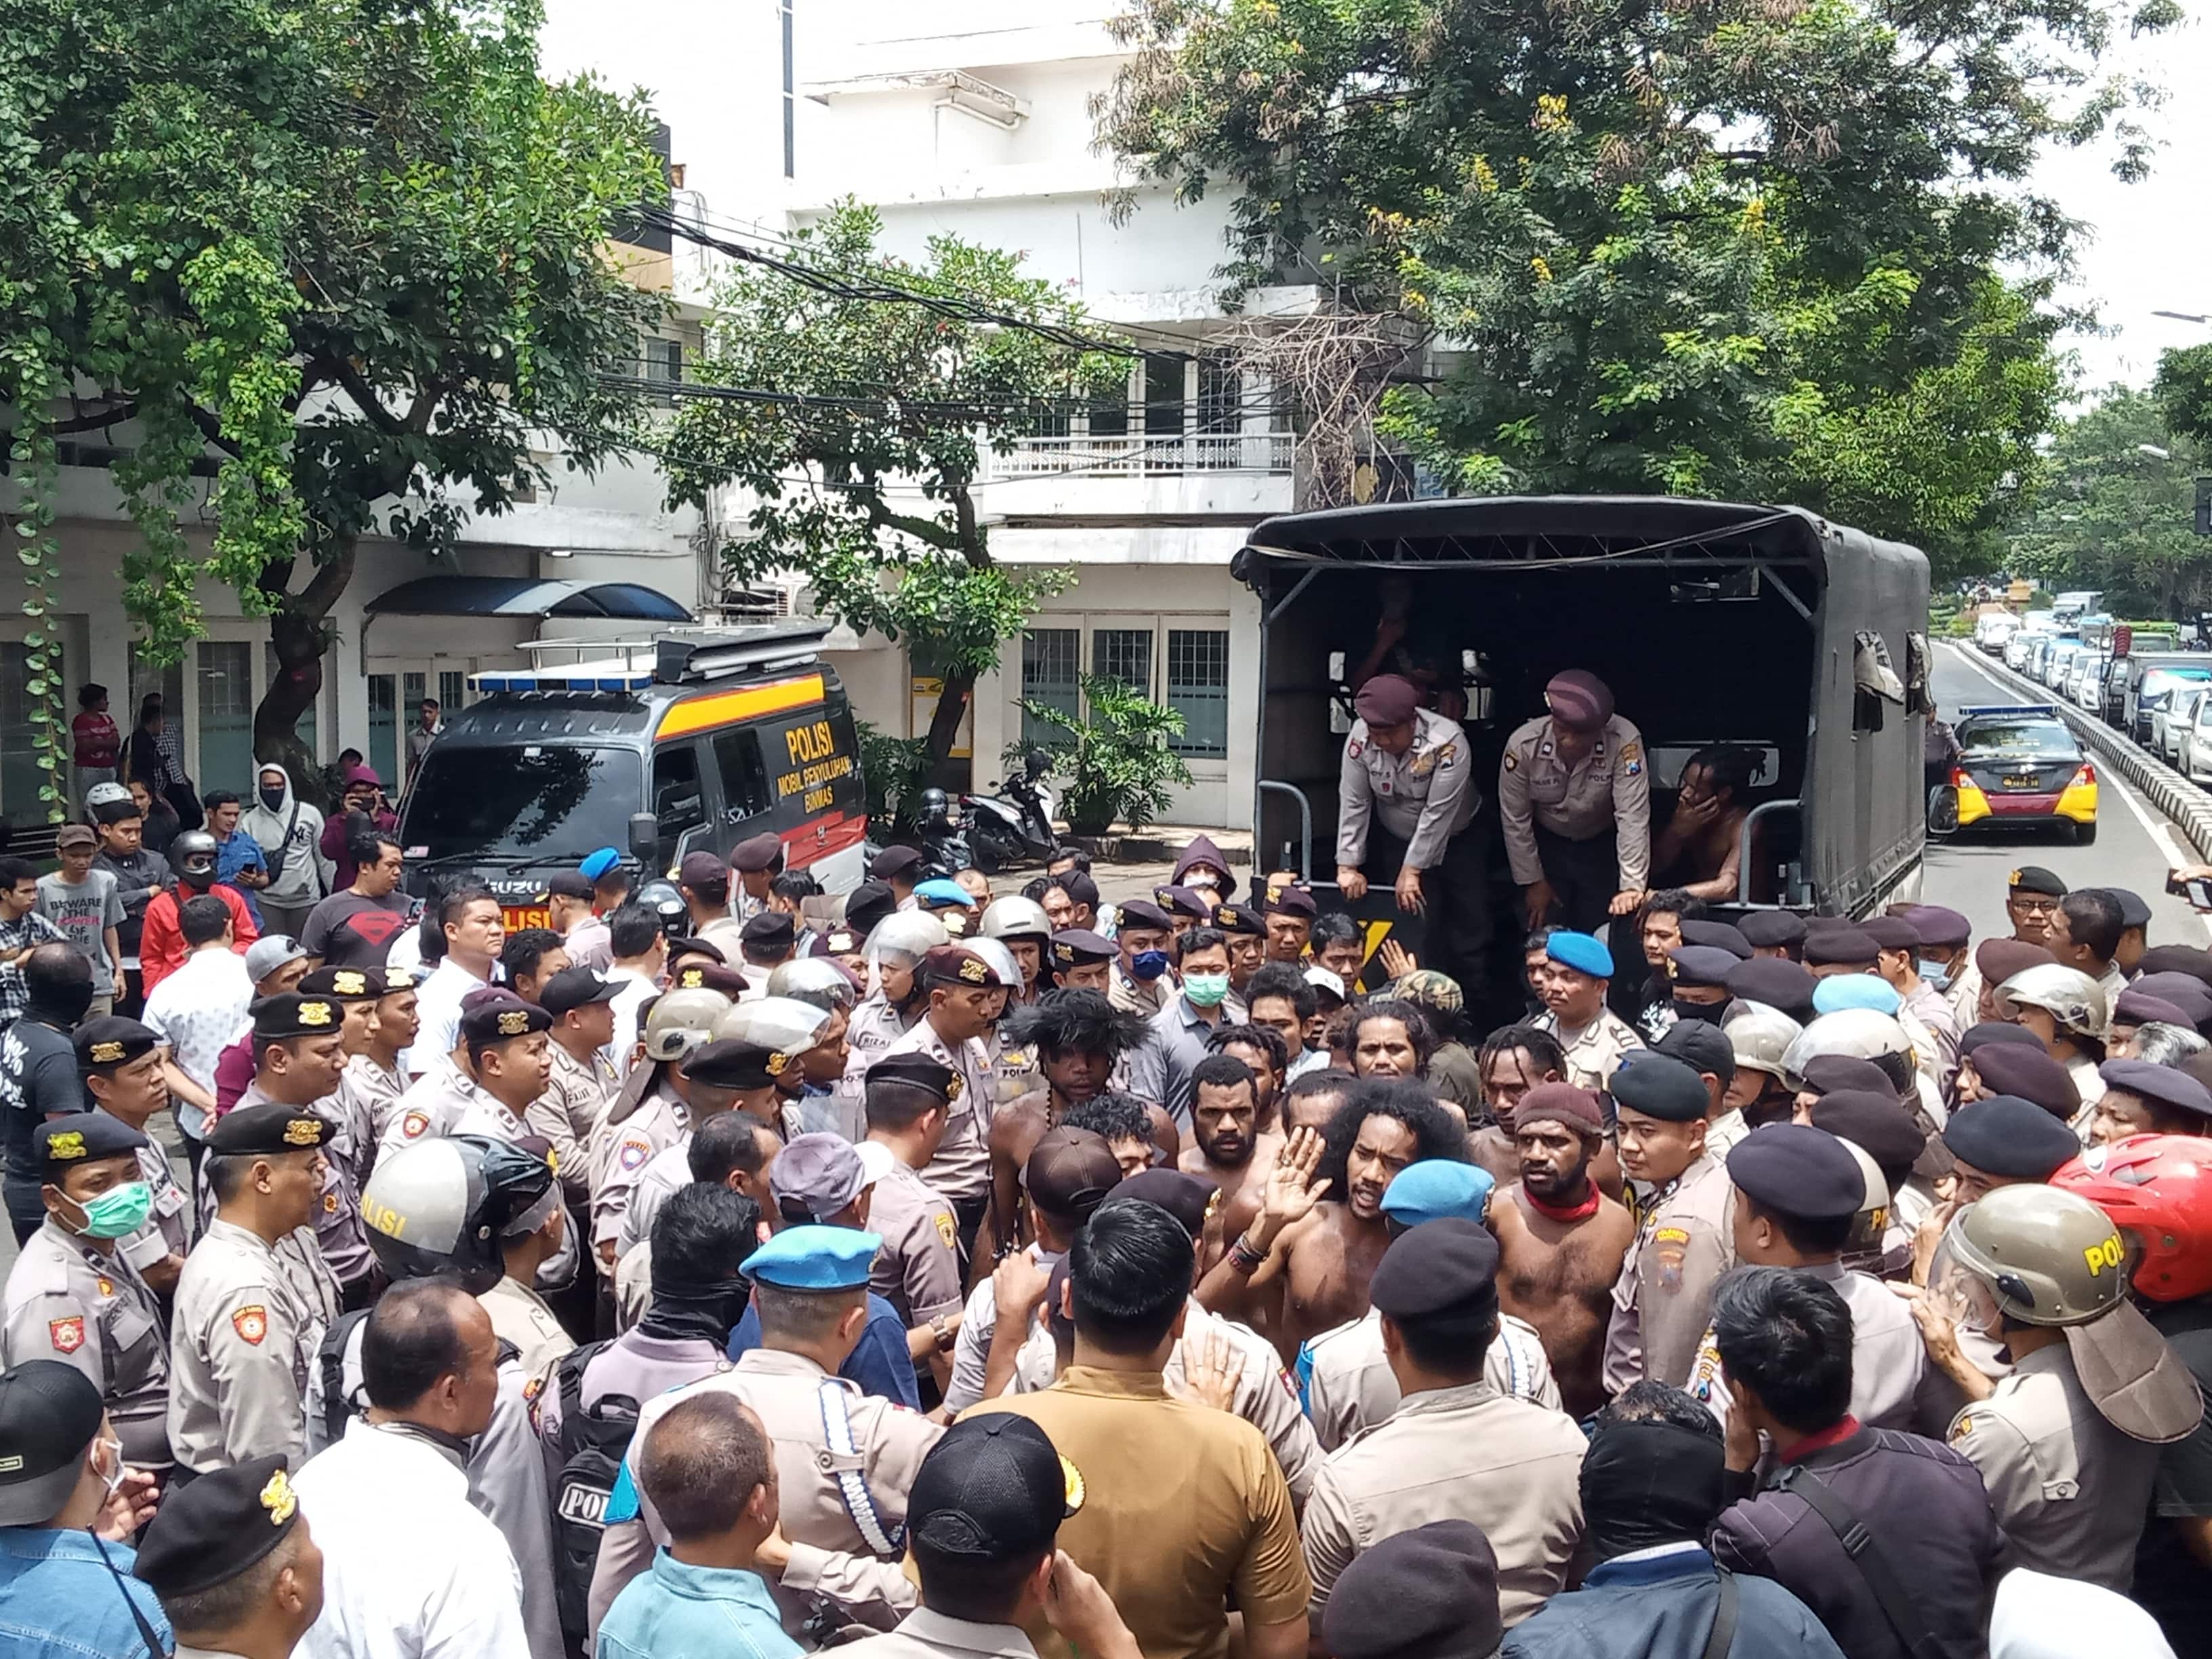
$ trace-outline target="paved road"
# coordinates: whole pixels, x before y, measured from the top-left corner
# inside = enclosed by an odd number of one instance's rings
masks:
[[[2153,908],[2150,942],[2204,946],[2212,937],[2212,925],[2163,890],[2166,872],[2177,863],[2197,863],[2180,832],[2129,785],[2100,767],[2100,836],[2092,847],[2075,847],[2057,830],[1968,832],[1929,848],[1923,888],[1925,902],[1948,905],[1970,917],[1977,939],[2010,931],[2003,909],[2006,876],[2018,864],[2033,863],[2051,869],[2070,885],[2122,885],[2142,896]],[[2018,693],[1984,671],[1972,647],[1944,641],[1936,649],[1934,684],[1939,707],[1949,717],[1963,704],[2021,702]]]

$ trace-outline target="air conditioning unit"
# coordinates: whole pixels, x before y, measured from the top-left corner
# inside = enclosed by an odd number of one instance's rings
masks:
[[[716,620],[729,623],[759,623],[808,616],[805,600],[805,580],[799,577],[777,577],[726,588],[715,606]]]

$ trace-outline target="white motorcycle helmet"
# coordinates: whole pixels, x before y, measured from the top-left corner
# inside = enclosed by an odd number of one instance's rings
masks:
[[[2099,982],[2081,972],[2053,963],[2026,969],[2003,981],[1996,989],[1992,1000],[2001,1018],[2014,1019],[2021,1006],[2037,1007],[2049,1012],[2063,1033],[2102,1039],[2108,1027],[2109,1007],[2105,991]]]
[[[1898,1019],[1869,1009],[1849,1009],[1821,1016],[1805,1027],[1783,1054],[1781,1076],[1791,1088],[1802,1088],[1804,1066],[1813,1060],[1835,1054],[1871,1060],[1890,1054],[1905,1056],[1908,1070],[1916,1064],[1913,1044]]]
[[[1723,1031],[1731,1042],[1737,1070],[1758,1071],[1781,1079],[1784,1077],[1784,1058],[1791,1045],[1803,1034],[1805,1028],[1792,1018],[1764,1004],[1747,1003],[1743,1011],[1723,1024]]]

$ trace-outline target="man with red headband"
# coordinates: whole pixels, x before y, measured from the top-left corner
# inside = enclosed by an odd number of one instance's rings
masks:
[[[1615,713],[1613,694],[1601,680],[1583,670],[1555,674],[1546,687],[1547,714],[1520,726],[1508,740],[1499,765],[1499,806],[1514,881],[1523,889],[1528,925],[1532,930],[1549,921],[1581,932],[1598,933],[1607,915],[1626,915],[1638,908],[1650,874],[1650,761],[1638,727]]]

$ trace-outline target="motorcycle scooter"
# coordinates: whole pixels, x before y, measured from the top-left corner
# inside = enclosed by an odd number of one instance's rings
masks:
[[[1022,776],[1008,779],[994,795],[963,794],[960,798],[978,868],[988,873],[996,873],[1019,863],[1046,861],[1060,842],[1052,824],[1057,801],[1045,780],[1050,759],[1041,749],[1028,752]]]

